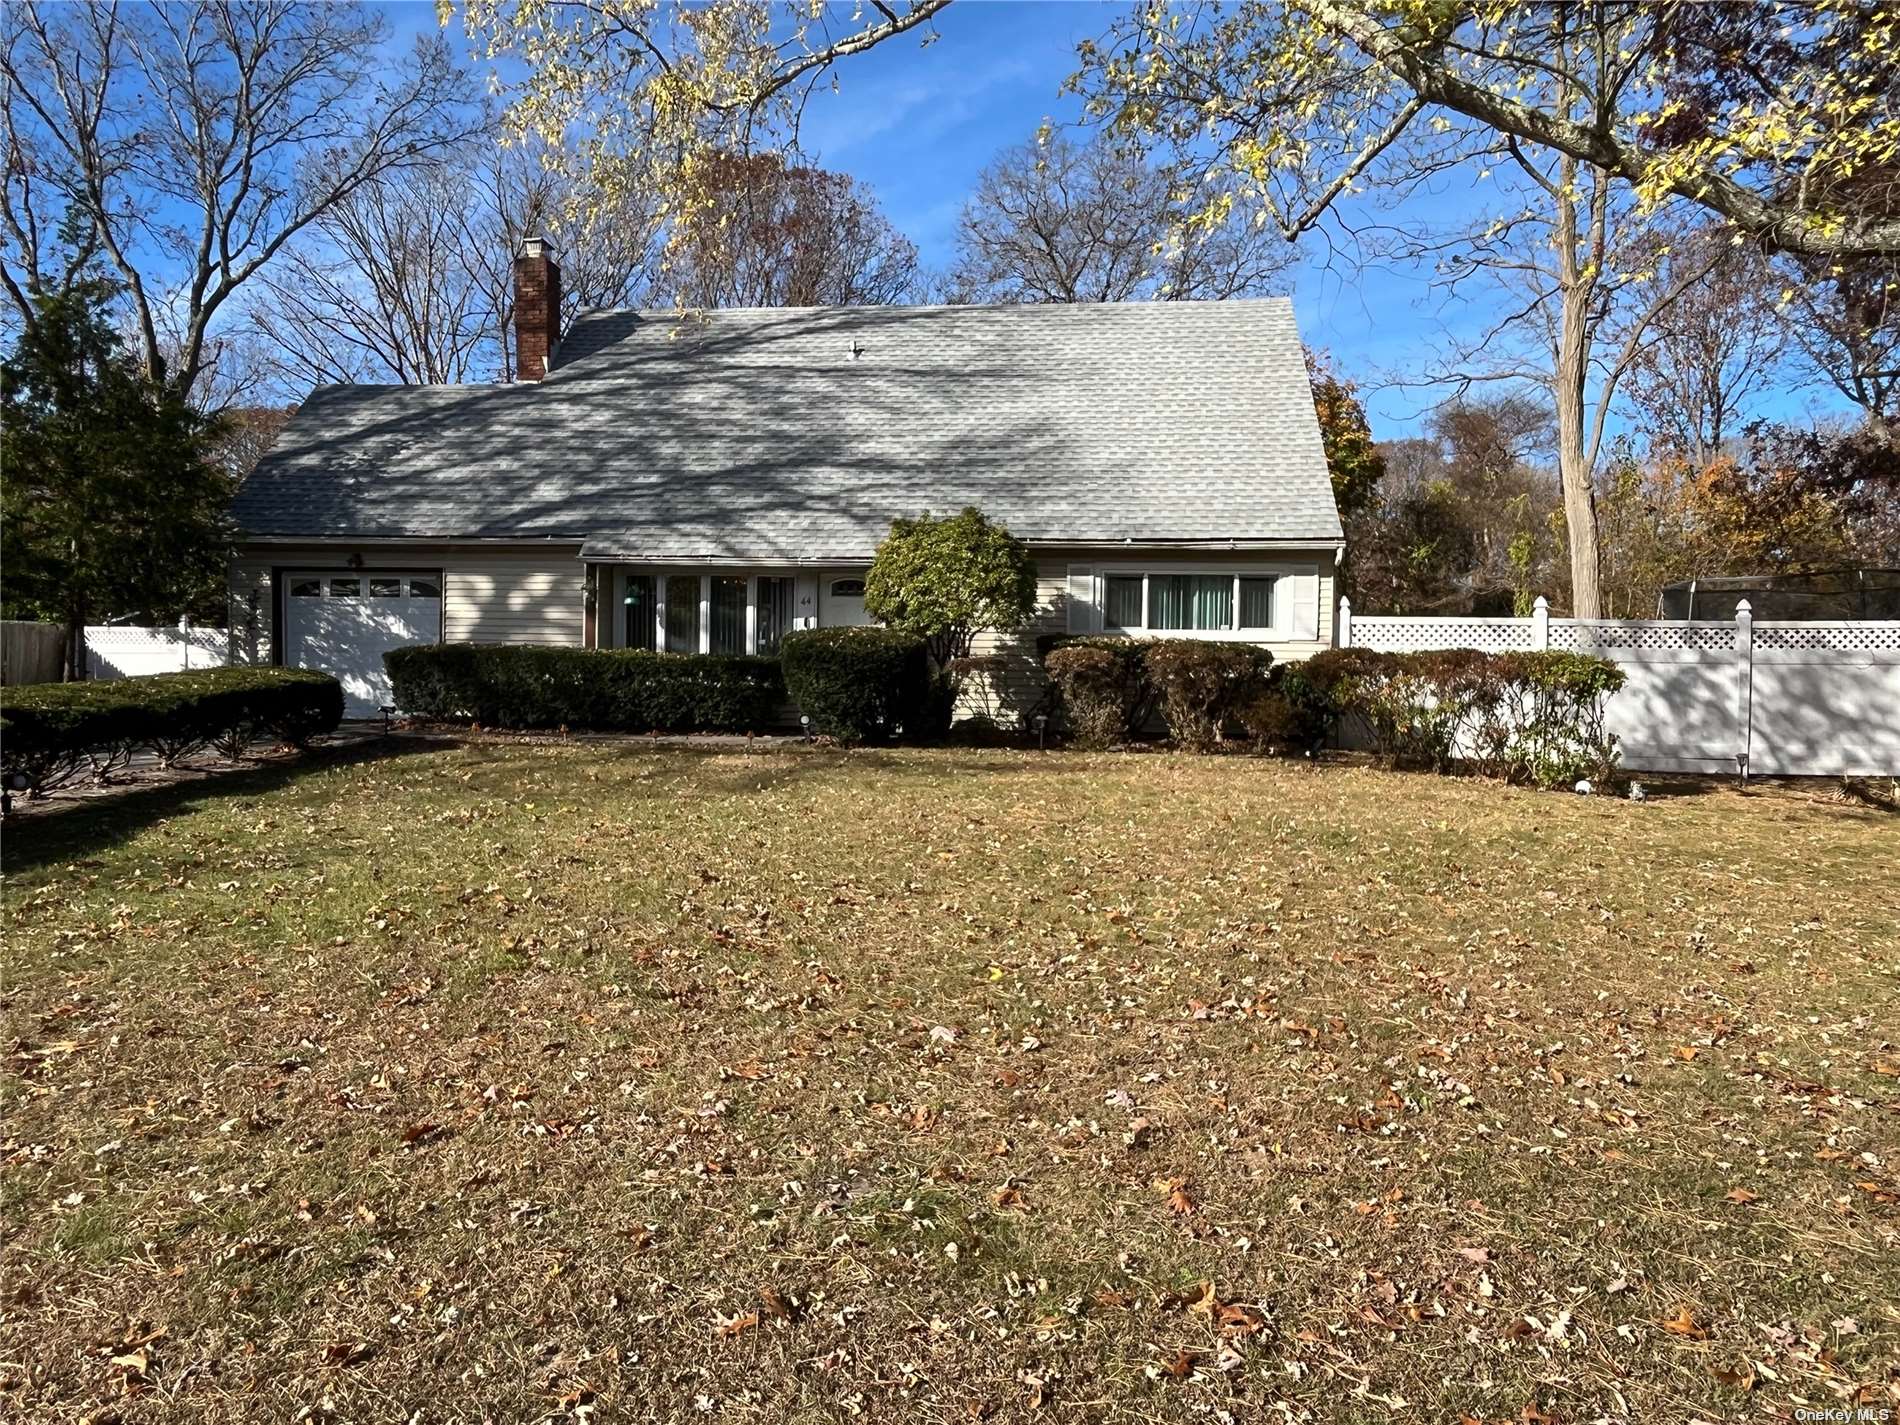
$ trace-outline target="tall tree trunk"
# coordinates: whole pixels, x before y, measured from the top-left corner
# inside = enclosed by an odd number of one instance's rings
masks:
[[[1585,390],[1588,377],[1585,294],[1573,290],[1564,292],[1560,343],[1553,384],[1557,418],[1558,460],[1569,548],[1572,617],[1586,619],[1601,618],[1599,543],[1593,469],[1585,447]]]
[[[1593,459],[1586,433],[1586,394],[1590,377],[1591,316],[1601,259],[1593,231],[1590,253],[1580,254],[1578,164],[1566,159],[1560,167],[1557,234],[1560,312],[1555,344],[1552,387],[1558,427],[1558,459],[1569,547],[1572,617],[1587,619],[1601,618],[1599,541],[1595,500]]]

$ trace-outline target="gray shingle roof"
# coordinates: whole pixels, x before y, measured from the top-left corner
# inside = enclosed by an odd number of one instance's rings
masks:
[[[896,517],[976,505],[1031,542],[1338,540],[1340,532],[1290,302],[1266,301],[1058,306],[725,310],[705,314],[601,313],[580,318],[562,345],[559,365],[540,386],[327,387],[312,396],[240,491],[235,508],[241,529],[255,536],[583,539],[591,556],[781,560],[866,557]]]

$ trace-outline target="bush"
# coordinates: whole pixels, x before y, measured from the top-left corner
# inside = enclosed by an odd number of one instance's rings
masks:
[[[7,773],[22,772],[38,791],[48,790],[85,768],[102,775],[123,764],[135,750],[151,749],[167,764],[215,742],[234,755],[254,736],[265,732],[297,747],[338,725],[345,705],[340,684],[327,674],[303,670],[239,667],[91,682],[10,687],[0,691],[0,760]]]
[[[1143,647],[1145,665],[1172,737],[1185,748],[1204,749],[1221,741],[1240,705],[1262,690],[1272,659],[1269,651],[1249,644],[1182,639],[1164,639],[1147,642]]]
[[[1508,744],[1502,772],[1509,779],[1544,787],[1567,786],[1584,777],[1606,787],[1618,775],[1619,741],[1605,727],[1608,699],[1627,681],[1623,669],[1610,659],[1575,653],[1549,651],[1499,655],[1502,705],[1519,734]]]
[[[849,743],[885,740],[904,730],[916,734],[932,721],[934,691],[925,641],[919,634],[870,626],[825,628],[793,632],[784,638],[781,653],[787,690],[815,732]]]
[[[1129,638],[1066,638],[1045,652],[1042,663],[1059,695],[1062,712],[1076,741],[1083,747],[1100,749],[1137,737],[1155,709],[1155,690],[1146,667],[1143,645]]]
[[[777,661],[764,657],[678,654],[533,645],[446,644],[405,647],[384,654],[396,705],[412,716],[469,721],[496,728],[565,728],[610,731],[758,731],[782,724],[785,689]]]
[[[1391,653],[1347,648],[1321,653],[1301,667],[1331,717],[1360,726],[1386,764],[1444,771],[1459,763],[1478,774],[1542,787],[1563,786],[1585,777],[1607,784],[1617,773],[1617,739],[1605,729],[1607,698],[1624,684],[1624,672],[1612,660],[1561,652],[1486,653],[1468,649]]]
[[[1270,668],[1262,686],[1239,702],[1234,715],[1252,739],[1263,748],[1314,754],[1326,743],[1333,719],[1326,698],[1305,675],[1301,664],[1277,664]]]
[[[932,664],[948,677],[954,661],[970,657],[975,634],[986,629],[1010,632],[1023,626],[1034,613],[1036,602],[1036,567],[1025,545],[971,506],[950,517],[893,520],[890,532],[879,546],[865,580],[864,600],[867,613],[885,626],[923,636]]]

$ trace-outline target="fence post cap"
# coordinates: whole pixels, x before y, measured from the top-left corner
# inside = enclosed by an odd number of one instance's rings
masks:
[[[1753,615],[1750,603],[1745,597],[1737,601],[1735,612],[1737,619]]]
[[[1533,605],[1534,611],[1547,613],[1549,606],[1546,597],[1540,594],[1535,599]]]
[[[1339,604],[1342,610],[1350,610],[1351,606],[1349,597],[1342,595],[1339,600]]]

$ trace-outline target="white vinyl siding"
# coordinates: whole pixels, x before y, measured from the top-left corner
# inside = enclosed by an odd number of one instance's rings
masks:
[[[444,640],[450,642],[556,644],[579,645],[582,640],[584,609],[584,576],[582,563],[571,555],[526,559],[492,555],[482,558],[443,555],[437,562],[445,569]]]

